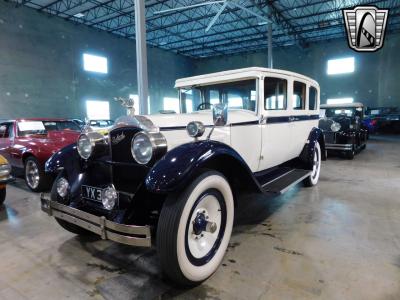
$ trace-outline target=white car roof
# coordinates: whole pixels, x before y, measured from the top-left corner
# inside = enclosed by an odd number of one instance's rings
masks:
[[[309,82],[314,86],[319,88],[319,84],[314,80],[308,77],[294,72],[277,69],[264,68],[260,67],[251,67],[247,68],[244,68],[201,75],[190,77],[183,78],[176,80],[175,88],[195,86],[196,85],[205,85],[213,83],[233,81],[234,80],[248,78],[255,78],[257,77],[278,74],[295,77]]]
[[[352,103],[334,104],[321,104],[320,107],[321,109],[334,108],[340,108],[357,107],[363,107],[363,104],[359,102],[354,102],[356,103]]]

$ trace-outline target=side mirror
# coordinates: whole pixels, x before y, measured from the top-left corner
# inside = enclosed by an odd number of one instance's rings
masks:
[[[213,106],[212,112],[213,114],[213,121],[215,126],[225,126],[227,123],[228,112],[228,108],[226,104],[216,104],[214,105]]]

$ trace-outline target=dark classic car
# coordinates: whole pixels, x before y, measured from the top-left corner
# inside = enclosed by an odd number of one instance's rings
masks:
[[[395,107],[377,107],[375,108],[368,108],[365,113],[366,124],[371,133],[373,132],[392,133],[400,133],[400,112],[399,108]]]
[[[26,183],[31,190],[36,192],[45,190],[52,184],[52,178],[46,175],[44,171],[44,164],[50,156],[62,148],[72,143],[75,143],[80,133],[80,129],[74,122],[62,119],[16,119],[18,120],[3,121],[0,125],[0,153],[8,160],[16,174],[23,172]]]
[[[0,204],[1,206],[4,202],[6,197],[6,185],[10,182],[14,180],[14,178],[10,175],[11,171],[11,167],[8,162],[4,157],[0,155]]]
[[[130,245],[150,247],[155,240],[162,270],[169,278],[181,285],[192,285],[200,283],[212,275],[221,263],[227,249],[232,231],[235,207],[241,192],[256,192],[276,195],[287,190],[293,185],[300,182],[309,187],[317,185],[321,168],[321,160],[325,159],[325,147],[322,131],[317,128],[319,115],[319,86],[317,82],[305,76],[286,71],[260,68],[248,68],[181,79],[176,82],[179,93],[183,113],[142,116],[131,115],[118,118],[107,137],[93,130],[82,133],[75,145],[71,145],[54,154],[46,163],[46,171],[52,174],[58,174],[50,194],[41,194],[42,210],[53,216],[64,229],[77,234],[95,233],[103,238]],[[184,113],[190,109],[193,113]]]
[[[362,123],[364,115],[364,111],[363,104],[359,103],[351,103],[347,104],[329,104],[321,105],[321,118],[319,122],[319,128],[324,132],[326,149],[330,152],[340,152],[345,154],[348,159],[353,159],[356,153],[365,148],[368,137],[368,131]]]

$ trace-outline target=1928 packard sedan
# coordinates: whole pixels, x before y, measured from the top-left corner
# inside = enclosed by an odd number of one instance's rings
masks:
[[[325,138],[327,152],[343,152],[348,159],[353,159],[356,153],[365,148],[368,137],[368,131],[363,124],[364,108],[362,103],[348,103],[346,104],[325,104],[321,105],[321,113],[322,117],[319,123],[319,128],[323,131]]]
[[[181,114],[173,114],[138,116],[125,116],[118,119],[106,138],[95,132],[82,133],[76,144],[63,149],[50,158],[46,165],[46,172],[59,173],[50,195],[42,194],[42,209],[55,218],[63,228],[77,234],[95,233],[106,239],[129,245],[151,247],[154,236],[163,272],[175,282],[181,285],[199,284],[213,274],[221,263],[230,239],[239,194],[243,192],[256,192],[270,194],[280,194],[294,184],[302,182],[307,186],[317,185],[322,161],[326,158],[323,134],[318,128],[319,110],[319,86],[317,82],[305,76],[285,71],[254,67],[186,78],[175,81],[179,92]]]

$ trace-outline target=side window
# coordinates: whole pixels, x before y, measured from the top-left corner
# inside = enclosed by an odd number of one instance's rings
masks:
[[[14,125],[12,124],[8,124],[8,127],[7,134],[9,138],[13,138],[14,136],[14,130],[13,132]]]
[[[286,110],[287,106],[287,80],[283,79],[269,77],[264,79],[264,106],[265,110]]]
[[[317,90],[315,87],[311,86],[309,89],[309,110],[316,110],[317,108],[318,91]]]
[[[293,109],[298,110],[303,110],[305,109],[306,89],[306,84],[302,83],[303,82],[294,81],[293,88]]]

